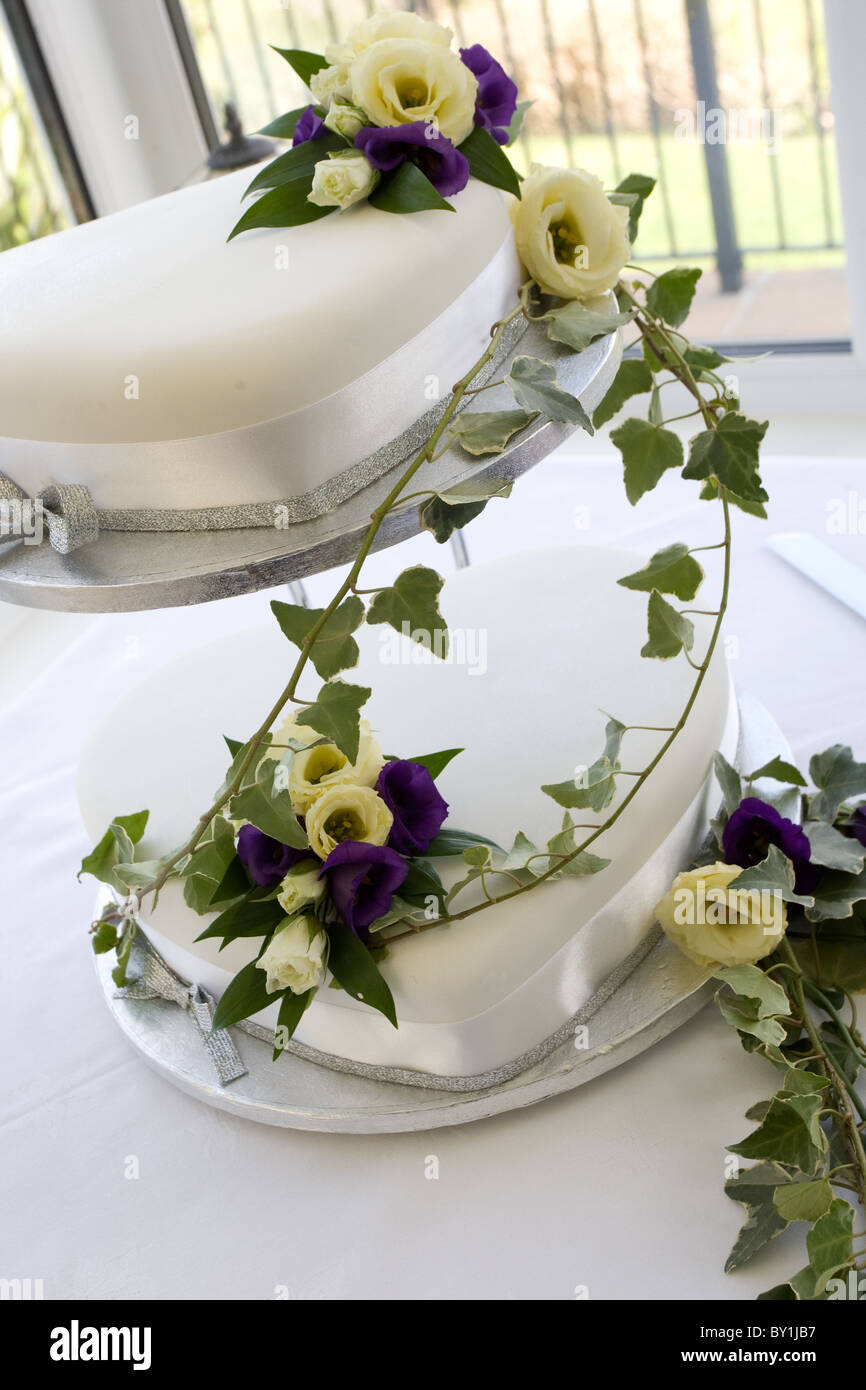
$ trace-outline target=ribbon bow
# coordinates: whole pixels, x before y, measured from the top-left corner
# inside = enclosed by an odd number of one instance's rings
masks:
[[[62,484],[50,485],[39,492],[34,499],[30,499],[22,489],[4,474],[0,472],[0,540],[21,538],[21,529],[12,512],[12,506],[29,502],[46,523],[50,545],[60,554],[67,554],[96,540],[99,533],[98,515],[91,495],[86,486],[75,484]]]
[[[135,942],[142,948],[137,952],[137,962],[141,967],[141,973],[130,985],[119,991],[117,997],[141,1000],[152,1000],[157,998],[174,1003],[190,1013],[216,1071],[220,1085],[224,1086],[246,1075],[247,1071],[226,1028],[213,1031],[214,1000],[199,984],[188,985],[170,969],[140,930]]]

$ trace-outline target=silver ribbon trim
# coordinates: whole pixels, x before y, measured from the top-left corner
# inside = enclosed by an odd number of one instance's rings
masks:
[[[32,498],[4,472],[0,472],[0,541],[21,539],[20,529],[16,531],[9,504],[27,503],[40,509],[47,525],[49,544],[62,555],[97,541],[100,531],[135,532],[185,532],[263,528],[286,529],[294,523],[310,521],[327,514],[372,483],[414,456],[440,421],[449,403],[447,398],[435,404],[403,432],[345,470],[302,495],[269,502],[182,509],[149,508],[97,509],[88,488],[79,484],[58,484],[47,487]],[[495,356],[473,379],[483,386],[513,350],[527,326],[526,319],[517,318],[506,328]],[[459,409],[470,403],[465,397]]]
[[[227,1029],[212,1030],[215,1001],[199,984],[186,984],[165,963],[148,940],[142,934],[138,938],[145,947],[135,954],[142,973],[128,986],[117,992],[116,998],[140,1000],[159,999],[176,1004],[190,1014],[216,1071],[220,1085],[225,1086],[247,1074],[247,1070],[242,1061]]]

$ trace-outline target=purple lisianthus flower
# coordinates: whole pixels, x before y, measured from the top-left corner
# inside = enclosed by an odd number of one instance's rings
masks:
[[[309,852],[290,847],[268,836],[252,825],[244,825],[238,834],[237,849],[238,855],[254,883],[262,887],[275,885],[285,877],[291,867],[307,856]]]
[[[348,840],[336,846],[323,865],[319,877],[327,878],[331,902],[351,930],[363,941],[369,940],[369,926],[389,910],[394,892],[405,881],[409,866],[393,848]]]
[[[294,147],[311,140],[315,140],[326,133],[324,119],[316,114],[313,104],[309,104],[298,119],[293,136],[292,143]]]
[[[475,76],[478,82],[478,93],[475,110],[475,124],[487,130],[501,146],[508,143],[508,129],[516,110],[518,89],[516,83],[507,75],[502,67],[482,45],[476,44],[460,50],[460,58]]]
[[[795,871],[795,888],[798,893],[808,893],[816,886],[819,869],[810,863],[811,847],[808,838],[800,826],[783,816],[771,805],[755,797],[746,797],[732,814],[724,827],[722,843],[726,861],[747,868],[764,861],[771,846],[776,845],[793,864]]]
[[[448,814],[449,807],[437,790],[433,779],[427,768],[421,764],[405,760],[392,760],[384,764],[375,788],[394,816],[389,842],[396,850],[409,855],[425,851],[438,833]]]
[[[415,162],[442,197],[447,197],[462,191],[468,182],[470,172],[468,159],[429,122],[416,121],[384,128],[364,127],[355,136],[354,145],[364,153],[371,165],[382,172],[392,172],[409,157]]]
[[[866,848],[866,802],[856,808],[849,819],[846,829],[855,838]]]

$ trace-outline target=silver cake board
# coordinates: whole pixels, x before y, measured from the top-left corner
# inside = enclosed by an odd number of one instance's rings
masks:
[[[173,1003],[122,997],[111,978],[113,954],[94,957],[107,1005],[124,1035],[153,1069],[175,1086],[207,1104],[254,1121],[289,1128],[340,1133],[416,1132],[488,1118],[569,1092],[642,1053],[696,1015],[718,987],[707,970],[693,964],[656,930],[646,954],[592,1015],[585,1031],[577,1032],[536,1065],[498,1085],[467,1092],[436,1090],[345,1073],[288,1054],[272,1061],[272,1044],[234,1027],[230,1033],[248,1074],[222,1087],[191,1016]],[[749,695],[739,695],[740,731],[737,765],[745,773],[775,756],[792,757],[786,739],[766,709]]]
[[[65,556],[53,550],[46,541],[37,546],[18,541],[0,543],[0,600],[35,608],[85,613],[127,612],[208,602],[286,584],[354,559],[373,512],[399,479],[403,463],[323,516],[279,530],[271,526],[236,530],[141,533],[103,531],[95,542]],[[572,434],[575,427],[539,418],[496,458],[476,460],[455,445],[419,470],[409,491],[440,491],[471,480],[513,480],[543,460]],[[504,377],[514,356],[539,355],[555,363],[561,386],[579,397],[590,415],[604,397],[618,368],[622,351],[620,331],[598,340],[578,354],[550,341],[540,325],[531,323],[496,371]],[[391,512],[381,526],[373,549],[389,547],[420,532],[417,500]],[[484,410],[514,409],[514,401],[506,386],[497,386],[484,393]]]

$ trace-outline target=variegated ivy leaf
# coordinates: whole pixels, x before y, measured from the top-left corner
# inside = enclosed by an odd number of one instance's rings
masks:
[[[531,412],[541,412],[552,420],[580,426],[592,435],[594,430],[591,420],[578,398],[560,386],[553,365],[537,357],[521,356],[514,359],[506,380],[518,404]]]
[[[855,762],[850,746],[836,744],[822,753],[814,755],[810,761],[809,768],[813,783],[820,791],[810,799],[810,819],[832,821],[843,802],[851,798],[866,794],[866,763]]]
[[[839,1271],[847,1268],[854,1259],[853,1237],[854,1209],[845,1199],[834,1198],[828,1210],[815,1223],[807,1235],[806,1242],[810,1269],[815,1273],[815,1294],[819,1295],[825,1292],[830,1279]]]
[[[146,810],[127,816],[119,816],[114,819],[103,837],[90,853],[83,859],[78,874],[79,880],[83,874],[88,874],[116,889],[125,891],[125,886],[118,878],[115,871],[118,865],[133,863],[135,856],[135,845],[142,839],[150,813]]]
[[[691,651],[694,641],[694,624],[664,600],[656,589],[650,595],[648,607],[648,641],[641,650],[642,657],[669,660],[684,651]]]
[[[500,454],[511,438],[535,419],[539,411],[519,409],[488,412],[464,412],[451,421],[451,433],[465,450],[473,455]],[[475,495],[460,499],[466,501],[481,500],[476,487]],[[485,498],[500,493],[498,487],[495,492],[485,492],[481,495]],[[448,494],[438,494],[447,499]]]
[[[577,300],[571,300],[545,314],[543,318],[546,323],[548,336],[553,340],[564,343],[576,351],[581,351],[597,338],[605,336],[631,321],[637,312],[633,309],[623,313],[590,309]]]
[[[360,711],[371,695],[371,689],[335,679],[323,686],[315,702],[304,709],[304,722],[337,746],[353,764],[357,758],[360,738]]]
[[[437,542],[441,544],[448,540],[455,531],[461,529],[482,512],[490,499],[494,497],[508,498],[513,486],[512,480],[488,479],[458,485],[426,500],[419,509],[419,518],[423,528],[431,532]]]
[[[628,233],[629,242],[634,245],[637,236],[638,226],[645,201],[655,187],[656,179],[649,176],[637,173],[628,174],[617,186],[615,192],[635,199],[630,206]]]
[[[206,912],[230,865],[236,856],[235,833],[232,824],[223,816],[217,816],[212,819],[194,852],[186,860],[181,871],[184,882],[184,898],[188,906],[198,913]],[[248,816],[238,816],[237,819],[252,819]]]
[[[593,414],[593,424],[596,429],[614,417],[630,397],[650,392],[653,384],[652,373],[644,360],[638,358],[622,360],[613,382],[604,398]]]
[[[767,502],[767,494],[762,485],[758,470],[760,445],[768,427],[768,422],[759,423],[737,412],[730,412],[722,417],[715,427],[701,432],[691,440],[688,461],[682,473],[683,478],[705,480],[714,478],[739,499],[758,504]]]
[[[792,863],[776,845],[770,845],[765,859],[758,864],[743,870],[728,886],[730,890],[747,890],[772,893],[785,901],[811,907],[814,900],[811,896],[797,894],[794,889],[795,873]]]
[[[740,1143],[728,1146],[731,1152],[745,1158],[765,1159],[782,1163],[798,1169],[805,1174],[813,1173],[826,1153],[827,1141],[820,1125],[820,1112],[824,1103],[820,1095],[790,1095],[780,1092],[773,1099],[765,1117],[756,1130]]]
[[[280,782],[284,777],[284,765],[274,758],[265,758],[258,764],[254,781],[230,801],[228,813],[232,821],[248,821],[263,833],[283,844],[302,849],[308,846],[307,837],[292,808],[290,793]],[[192,855],[187,871],[195,872],[196,855]]]
[[[621,768],[618,760],[622,739],[627,727],[617,720],[609,719],[605,728],[605,746],[602,755],[588,767],[578,767],[571,779],[562,783],[543,785],[541,789],[561,806],[567,809],[590,809],[601,812],[613,799],[616,791],[615,773]]]
[[[788,1227],[789,1220],[781,1216],[775,1205],[774,1199],[776,1192],[792,1181],[790,1173],[778,1162],[761,1162],[740,1172],[725,1183],[724,1190],[729,1197],[746,1208],[747,1218],[725,1263],[725,1272],[729,1273],[744,1265],[770,1241]]]
[[[826,821],[807,821],[803,828],[810,845],[810,860],[813,864],[854,874],[859,874],[866,858],[866,848],[856,840],[843,834]]]
[[[828,1178],[792,1182],[777,1187],[773,1195],[773,1203],[778,1213],[786,1222],[803,1221],[814,1223],[829,1210],[833,1200],[833,1191]]]
[[[558,874],[579,877],[595,874],[608,866],[611,860],[584,850],[558,868]],[[563,818],[561,830],[548,841],[547,849],[552,856],[573,855],[576,848],[576,828],[570,815],[566,812]]]
[[[742,781],[738,772],[725,758],[718,750],[714,756],[714,770],[723,795],[725,810],[729,816],[737,809],[743,797]]]
[[[684,543],[674,543],[655,553],[644,568],[617,580],[618,584],[629,589],[644,591],[657,590],[661,593],[672,594],[681,600],[690,600],[694,598],[704,577],[704,570],[693,557]]]
[[[819,885],[815,891],[812,904],[806,907],[806,918],[812,922],[846,919],[852,917],[855,906],[866,899],[866,867],[856,874],[829,870],[822,874]]]
[[[548,866],[545,858],[523,832],[519,831],[516,835],[513,844],[504,861],[502,867],[506,870],[514,872],[525,870],[531,875],[536,877],[545,871]]]
[[[449,646],[448,630],[438,606],[438,597],[445,580],[431,569],[418,565],[405,570],[395,581],[393,586],[380,590],[373,598],[366,617],[369,624],[387,622],[398,632],[430,650],[443,659],[447,657]]]
[[[326,680],[343,670],[356,666],[360,655],[357,643],[351,635],[364,621],[364,605],[359,597],[350,594],[328,618],[309,651],[309,658],[318,674]],[[271,602],[271,608],[285,636],[300,648],[317,621],[321,620],[326,610],[293,605],[275,600]]]
[[[683,448],[679,437],[671,431],[634,416],[611,432],[610,439],[620,451],[623,457],[625,489],[628,500],[634,505],[647,492],[653,489],[667,470],[681,467],[683,460]]]
[[[757,966],[749,964],[742,964],[734,966],[718,968],[713,975],[727,984],[734,994],[754,1004],[756,1016],[763,1018],[775,1016],[786,1016],[790,1014],[790,1003],[787,993],[776,981]]]
[[[514,114],[507,130],[507,145],[512,145],[521,134],[527,113],[535,101],[530,100],[523,100],[517,102]]]
[[[764,777],[790,785],[803,787],[807,785],[803,776],[795,766],[778,756],[773,758],[749,775],[746,780],[752,782]]]
[[[692,303],[697,283],[702,274],[701,269],[693,267],[676,267],[655,278],[646,292],[646,301],[649,311],[674,327],[679,327],[687,317]]]

